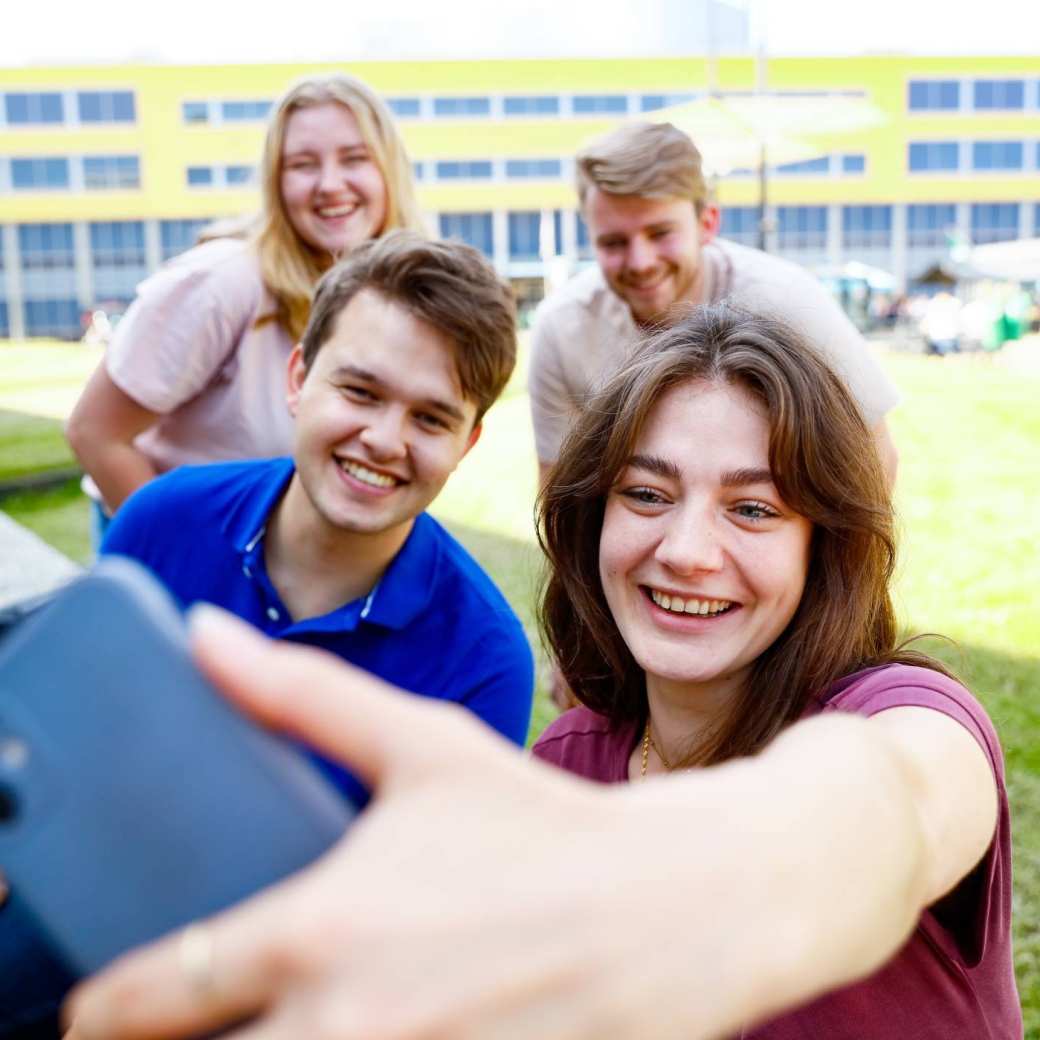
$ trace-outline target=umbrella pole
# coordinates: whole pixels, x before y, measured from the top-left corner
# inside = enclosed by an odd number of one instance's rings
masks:
[[[768,253],[769,226],[768,211],[768,173],[767,150],[764,140],[760,147],[759,164],[759,233],[758,241],[759,249]]]

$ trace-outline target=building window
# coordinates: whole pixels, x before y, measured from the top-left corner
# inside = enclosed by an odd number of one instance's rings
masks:
[[[189,166],[186,171],[187,183],[189,187],[209,187],[213,186],[214,180],[214,168],[209,166]]]
[[[198,101],[182,102],[182,117],[185,123],[203,124],[209,122],[209,107],[206,102]]]
[[[92,262],[94,268],[140,266],[146,263],[144,225],[142,221],[111,221],[109,222],[92,222],[89,226]]]
[[[512,179],[559,179],[562,175],[562,161],[558,159],[515,159],[506,161],[506,177]]]
[[[107,123],[136,122],[134,93],[130,91],[84,91],[77,94],[79,119],[81,123]]]
[[[226,183],[229,187],[248,186],[252,184],[254,176],[254,168],[250,165],[228,165],[225,170],[225,175]]]
[[[910,248],[927,248],[932,249],[946,246],[956,227],[956,206],[952,204],[910,204],[907,208],[907,243]]]
[[[144,225],[142,221],[116,221],[112,222],[94,222],[89,225],[91,253],[95,300],[109,304],[129,302],[134,296],[137,283],[147,276]]]
[[[909,85],[909,110],[914,111],[940,110],[944,111],[957,110],[960,106],[960,83],[956,80],[910,80]]]
[[[490,97],[439,97],[434,99],[434,116],[439,117],[481,117],[490,115]]]
[[[576,228],[576,243],[579,260],[588,260],[593,258],[594,253],[587,224],[580,212],[575,212]]]
[[[28,271],[65,269],[74,271],[75,261],[72,223],[39,223],[37,224],[23,224],[18,226],[19,250],[22,269]]]
[[[841,155],[841,173],[848,175],[861,174],[865,173],[866,163],[866,155],[859,153],[849,153]]]
[[[273,105],[272,100],[246,100],[244,101],[225,101],[221,103],[221,117],[224,122],[258,122],[266,119]]]
[[[639,107],[641,112],[650,112],[685,103],[695,99],[697,95],[693,93],[672,93],[668,94],[644,94],[640,96]]]
[[[972,143],[972,168],[977,171],[1000,170],[1022,170],[1024,165],[1024,146],[1022,141],[977,141]]]
[[[77,300],[72,297],[62,299],[27,299],[24,304],[25,324],[26,334],[30,336],[43,336],[67,339],[77,339],[81,334],[80,310]]]
[[[6,120],[9,125],[60,124],[64,122],[64,111],[62,94],[58,92],[44,92],[40,93],[7,93],[4,98]]]
[[[475,247],[489,257],[493,256],[493,228],[492,215],[488,213],[449,213],[439,215],[439,229],[441,238],[461,241]]]
[[[535,95],[533,96],[505,96],[503,103],[503,110],[505,115],[510,117],[529,116],[539,116],[558,115],[560,108],[560,101],[558,96],[546,95]]]
[[[781,164],[775,168],[775,173],[781,175],[827,175],[830,170],[830,156],[824,156],[816,158]]]
[[[538,210],[527,212],[509,212],[508,217],[509,239],[509,259],[517,261],[534,261],[540,259],[540,236],[541,214]]]
[[[781,250],[807,250],[822,249],[826,247],[827,231],[827,208],[823,206],[778,206],[777,210],[778,228],[778,245]]]
[[[490,160],[480,161],[447,161],[437,162],[435,166],[437,180],[455,180],[460,179],[467,180],[488,179],[492,178],[492,164]]]
[[[573,111],[576,115],[599,114],[626,114],[628,110],[628,100],[627,95],[619,94],[611,95],[574,95],[573,100]]]
[[[892,207],[888,205],[859,205],[857,206],[843,206],[842,212],[843,248],[850,249],[890,248],[891,241]]]
[[[975,109],[988,110],[1019,110],[1025,107],[1025,82],[1020,79],[980,79],[973,82],[973,103]]]
[[[385,100],[392,113],[399,118],[419,118],[421,109],[420,99],[416,97],[392,97]]]
[[[52,190],[67,189],[69,185],[69,161],[65,158],[23,158],[10,160],[11,182],[13,188],[17,190]]]
[[[166,260],[185,251],[198,243],[199,232],[211,221],[207,219],[183,219],[181,220],[164,220],[160,222],[160,239],[162,260]]]
[[[733,206],[722,208],[720,234],[727,239],[749,246],[755,247],[759,244],[760,214],[759,206]]]
[[[83,158],[84,188],[88,190],[123,189],[140,188],[140,165],[138,156],[88,156]]]
[[[971,237],[974,244],[1013,240],[1019,238],[1019,203],[971,204]]]
[[[934,142],[911,142],[908,147],[908,163],[910,172],[956,171],[959,166],[959,148],[957,142],[936,141]]]

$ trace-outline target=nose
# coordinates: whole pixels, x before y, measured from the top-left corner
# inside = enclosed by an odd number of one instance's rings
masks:
[[[672,519],[658,544],[655,556],[658,562],[674,573],[685,576],[700,573],[711,573],[720,571],[724,566],[725,552],[722,534],[713,518],[705,511],[697,511],[696,516],[689,513],[678,514]]]
[[[321,163],[318,187],[319,191],[333,193],[341,189],[344,180],[341,168],[337,160],[333,157]]]
[[[403,457],[407,451],[405,416],[403,412],[393,408],[383,408],[371,416],[359,435],[361,441],[369,453],[373,461],[389,461]]]
[[[649,271],[656,265],[657,259],[656,253],[651,243],[639,235],[632,237],[629,243],[626,259],[626,264],[630,271],[639,272]]]

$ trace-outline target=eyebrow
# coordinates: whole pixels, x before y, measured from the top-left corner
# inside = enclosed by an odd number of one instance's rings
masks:
[[[681,479],[681,474],[677,465],[669,460],[659,456],[646,454],[635,454],[628,459],[627,466],[641,469],[662,477],[677,480]]]
[[[720,482],[723,486],[732,487],[761,484],[773,484],[773,474],[769,468],[741,468],[736,470],[727,471],[722,474]]]
[[[373,385],[377,387],[387,387],[386,382],[377,375],[369,370],[353,365],[340,365],[330,374],[333,381],[345,378],[353,378]],[[466,422],[465,413],[457,406],[452,403],[432,398],[428,398],[418,403],[423,407],[439,412],[459,423]]]
[[[746,467],[727,471],[721,475],[720,484],[726,487],[739,487],[760,484],[773,484],[773,476],[771,470],[767,468]],[[667,479],[681,480],[680,468],[673,462],[660,456],[645,454],[637,454],[630,457],[627,466],[644,470]]]

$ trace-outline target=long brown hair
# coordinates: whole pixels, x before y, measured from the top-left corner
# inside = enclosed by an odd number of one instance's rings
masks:
[[[622,639],[608,608],[599,577],[599,540],[608,493],[634,451],[637,438],[656,402],[672,387],[694,380],[739,386],[763,405],[769,421],[769,460],[774,482],[786,505],[813,523],[809,568],[802,598],[790,624],[752,666],[748,680],[729,715],[691,750],[687,764],[707,764],[758,751],[788,722],[800,717],[812,696],[822,694],[835,680],[866,667],[896,661],[943,669],[925,656],[896,647],[897,628],[888,589],[895,557],[891,500],[871,433],[844,384],[797,333],[782,323],[723,305],[701,308],[644,343],[590,401],[563,446],[560,458],[539,500],[539,537],[550,566],[540,610],[544,637],[580,702],[620,726],[643,723],[647,711],[645,675]]]
[[[277,103],[269,122],[260,170],[262,208],[253,236],[259,254],[262,278],[278,304],[276,313],[264,318],[280,322],[295,342],[303,335],[315,284],[334,258],[317,256],[297,235],[287,215],[281,193],[282,154],[288,118],[298,109],[329,103],[340,103],[352,113],[371,156],[381,174],[386,188],[387,210],[385,223],[379,234],[397,228],[422,231],[422,224],[410,162],[387,105],[363,82],[340,73],[304,77],[289,88]]]

